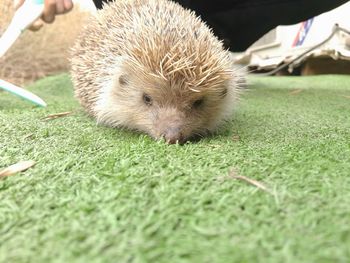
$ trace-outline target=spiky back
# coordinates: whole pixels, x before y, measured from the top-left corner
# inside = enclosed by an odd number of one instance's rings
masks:
[[[124,56],[131,65],[141,70],[141,72],[149,77],[157,77],[167,80],[171,87],[171,83],[180,83],[182,88],[199,92],[208,89],[214,89],[231,77],[231,66],[228,52],[224,50],[221,42],[216,38],[208,27],[192,12],[171,1],[163,0],[119,0],[104,6],[86,27],[73,50],[72,69],[73,80],[77,89],[77,95],[89,109],[97,97],[87,94],[99,91],[98,83],[102,83],[109,78],[115,69],[117,57]]]

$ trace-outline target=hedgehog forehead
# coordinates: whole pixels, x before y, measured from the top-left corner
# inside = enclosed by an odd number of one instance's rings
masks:
[[[197,54],[193,53],[190,55],[184,54],[180,55],[169,52],[161,56],[158,53],[158,57],[152,53],[157,51],[150,50],[141,54],[142,53],[135,52],[135,54],[139,54],[139,56],[134,56],[129,58],[129,68],[140,78],[147,82],[166,83],[166,86],[175,87],[182,90],[182,92],[186,90],[197,93],[209,89],[213,90],[223,85],[228,79],[232,78],[232,71],[231,71],[228,59],[224,56],[215,56],[211,54],[205,58],[207,62]]]
[[[226,85],[227,79],[230,75],[229,72],[219,72],[207,75],[208,80],[204,79],[203,81],[195,79],[199,77],[194,72],[193,79],[182,72],[174,72],[170,75],[160,71],[159,69],[154,69],[147,68],[141,65],[133,65],[133,66],[124,71],[132,79],[132,83],[135,87],[140,88],[145,92],[153,93],[156,92],[160,94],[164,92],[164,96],[169,96],[170,94],[177,97],[196,98],[205,96],[207,94],[218,93],[222,91]]]
[[[207,86],[189,86],[184,78],[175,80],[171,80],[165,79],[160,76],[150,71],[141,71],[141,69],[134,66],[130,71],[124,72],[130,77],[127,83],[128,86],[126,90],[135,91],[134,95],[141,96],[144,94],[151,96],[158,106],[166,106],[175,107],[181,109],[186,109],[191,106],[195,101],[203,99],[216,103],[221,100],[222,96],[227,90],[227,83],[223,83],[222,85],[209,88],[204,88]]]
[[[169,79],[165,78],[160,74],[153,70],[147,69],[139,65],[131,65],[129,64],[126,68],[124,65],[124,68],[119,76],[119,83],[121,81],[126,83],[126,85],[130,85],[136,89],[139,89],[140,91],[160,98],[160,99],[169,97],[180,98],[184,100],[190,100],[198,99],[204,96],[210,92],[210,90],[204,89],[200,86],[196,87],[188,84],[186,78],[182,76],[177,76],[173,79]]]

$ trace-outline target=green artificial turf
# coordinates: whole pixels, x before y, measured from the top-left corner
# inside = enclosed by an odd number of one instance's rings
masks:
[[[350,76],[282,77],[252,78],[252,87],[243,96],[232,122],[224,126],[219,134],[194,143],[178,146],[154,141],[145,135],[98,126],[84,114],[72,96],[72,88],[68,75],[61,75],[40,80],[29,88],[50,103],[46,109],[37,108],[8,94],[0,92],[0,169],[22,160],[35,160],[38,164],[25,172],[0,180],[0,262],[224,262],[350,262]],[[238,174],[260,181],[270,189],[269,193],[243,181],[226,177],[233,168]],[[74,115],[49,121],[40,120],[49,114],[74,110]]]

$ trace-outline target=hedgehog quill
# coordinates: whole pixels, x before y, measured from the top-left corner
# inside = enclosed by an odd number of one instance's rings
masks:
[[[178,4],[167,0],[119,0],[105,5],[86,25],[72,50],[71,73],[76,96],[85,110],[101,124],[113,127],[122,127],[147,133],[155,139],[162,139],[171,144],[184,142],[198,136],[203,136],[216,130],[222,122],[230,118],[239,93],[242,76],[233,68],[229,52],[223,48],[223,44],[214,35],[211,30],[195,13],[185,9]]]

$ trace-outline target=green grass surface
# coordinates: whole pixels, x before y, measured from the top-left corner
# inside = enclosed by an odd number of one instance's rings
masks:
[[[195,143],[178,146],[156,142],[144,135],[99,126],[82,112],[72,96],[71,84],[67,74],[44,79],[29,87],[49,103],[49,107],[45,109],[36,108],[5,93],[0,93],[0,169],[21,160],[35,160],[37,165],[25,172],[0,180],[0,262],[220,262],[350,262],[350,77],[344,76],[253,78],[251,89],[245,93],[231,123],[227,124],[219,134]],[[270,194],[242,181],[224,178],[234,168],[239,174],[261,181],[272,190]],[[48,114],[78,109],[76,115],[45,122],[40,119]]]

